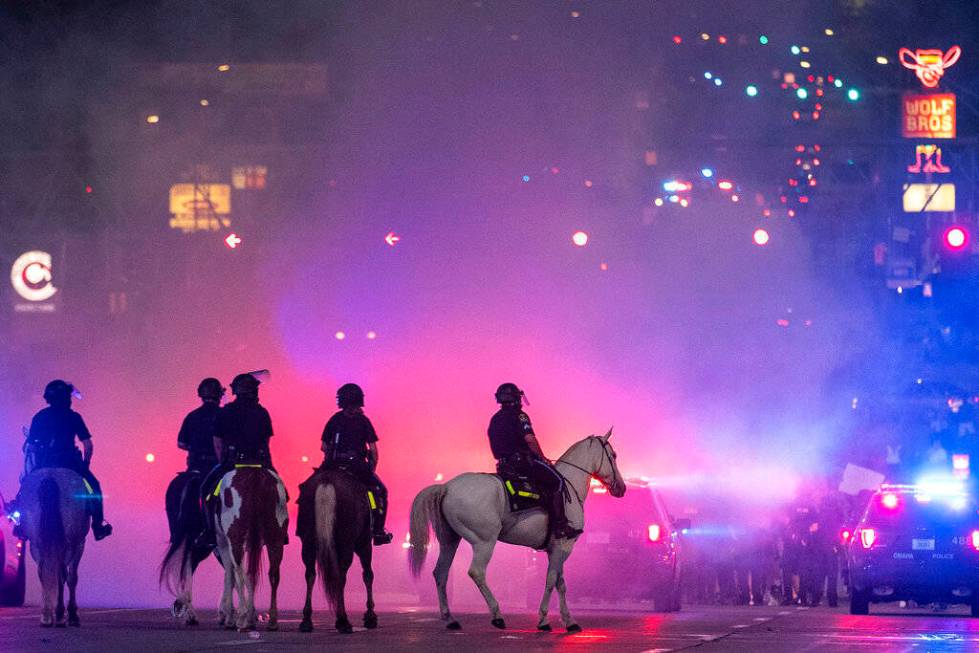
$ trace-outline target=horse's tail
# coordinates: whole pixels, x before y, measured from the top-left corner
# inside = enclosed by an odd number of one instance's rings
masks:
[[[192,515],[197,515],[199,510],[198,501],[199,488],[193,485],[180,487],[172,483],[167,492],[167,510],[175,512],[170,521],[171,534],[170,541],[160,566],[159,585],[165,585],[172,594],[178,595],[186,581],[194,548],[194,543],[201,530],[197,520],[188,519]]]
[[[53,478],[49,477],[42,480],[38,488],[38,498],[40,509],[39,532],[40,536],[38,544],[43,552],[46,560],[50,560],[60,568],[63,564],[65,532],[60,508],[61,494],[58,482]]]
[[[415,498],[411,507],[410,520],[410,569],[413,576],[418,578],[424,563],[429,545],[429,524],[434,530],[437,537],[441,543],[451,538],[452,530],[442,513],[441,505],[446,493],[446,485],[432,485],[423,489]]]
[[[314,497],[315,513],[315,530],[317,558],[317,564],[322,580],[325,593],[331,607],[335,610],[343,595],[343,576],[340,572],[336,545],[337,509],[337,490],[333,483],[326,482],[316,488]]]
[[[183,533],[180,538],[170,542],[160,567],[159,578],[159,585],[164,585],[172,594],[177,595],[186,579],[188,563],[191,555],[191,547]]]

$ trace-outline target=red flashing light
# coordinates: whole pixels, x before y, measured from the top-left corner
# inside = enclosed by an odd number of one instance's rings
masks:
[[[958,226],[952,226],[945,231],[943,235],[943,240],[947,248],[954,250],[960,250],[968,244],[969,238],[968,232],[962,227]]]
[[[849,529],[843,529],[840,534],[841,541],[845,544],[849,542],[851,538],[852,534]]]
[[[85,188],[85,193],[87,194],[91,194],[93,191],[93,187],[90,185],[86,185]]]
[[[974,550],[979,551],[979,530],[973,530],[971,534],[971,544]]]
[[[679,35],[674,35],[672,39],[674,43],[678,45],[682,43],[683,38]]]
[[[718,42],[721,44],[726,44],[728,40],[726,36],[722,35],[718,37]]]
[[[647,535],[650,542],[658,542],[661,537],[661,528],[659,524],[650,524],[647,529]]]
[[[897,508],[899,504],[899,499],[897,495],[892,493],[884,493],[881,498],[881,504],[885,509],[893,510]]]
[[[874,529],[870,528],[865,528],[860,530],[860,538],[861,544],[864,549],[868,549],[872,547],[876,540],[876,533]]]

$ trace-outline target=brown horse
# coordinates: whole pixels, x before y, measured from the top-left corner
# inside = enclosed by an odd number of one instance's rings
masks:
[[[271,598],[267,630],[278,630],[277,590],[280,578],[280,567],[288,534],[287,492],[281,479],[273,470],[257,465],[237,465],[223,476],[215,491],[219,501],[208,502],[217,504],[216,527],[218,553],[225,570],[225,586],[219,609],[219,622],[229,628],[237,627],[240,631],[253,630],[257,624],[254,597],[261,565],[261,551],[264,546],[268,552]],[[236,588],[239,598],[237,616],[233,604],[233,592]]]
[[[369,629],[377,628],[378,619],[374,610],[373,589],[371,518],[367,488],[348,473],[338,470],[316,471],[300,488],[297,534],[302,542],[302,552],[307,588],[305,605],[300,630],[304,632],[312,632],[312,593],[318,566],[327,599],[336,616],[335,627],[342,633],[354,632],[345,608],[344,593],[347,575],[355,553],[360,561],[367,593],[366,611],[363,618],[364,626]]]
[[[214,546],[203,546],[197,543],[204,528],[204,520],[200,509],[201,473],[194,471],[186,471],[178,474],[169,485],[166,494],[166,510],[170,533],[170,542],[160,567],[160,584],[165,585],[175,596],[172,611],[174,617],[183,618],[186,625],[195,627],[199,622],[192,600],[193,576],[200,563],[216,551]]]
[[[90,494],[81,476],[72,470],[60,468],[42,468],[32,472],[24,479],[21,495],[23,503],[24,528],[30,543],[31,554],[37,564],[43,595],[41,627],[65,627],[64,585],[68,587],[67,625],[80,626],[77,609],[76,590],[78,579],[78,566],[84,550],[85,541],[91,521],[84,501]]]

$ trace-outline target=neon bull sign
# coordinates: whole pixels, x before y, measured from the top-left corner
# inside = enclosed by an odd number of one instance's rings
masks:
[[[933,88],[937,87],[945,69],[949,68],[957,62],[962,52],[960,46],[955,45],[945,52],[939,49],[918,49],[913,51],[908,48],[901,48],[898,54],[899,60],[904,67],[914,71],[917,77],[926,88]]]

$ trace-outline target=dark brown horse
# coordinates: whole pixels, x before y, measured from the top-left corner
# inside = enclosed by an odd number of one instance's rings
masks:
[[[288,532],[287,493],[281,478],[273,470],[257,465],[237,465],[223,476],[215,492],[218,501],[209,502],[217,505],[216,526],[218,552],[225,569],[225,586],[219,610],[219,622],[230,628],[236,627],[241,631],[254,629],[257,622],[254,597],[261,565],[261,552],[264,547],[268,554],[271,595],[267,630],[278,630],[277,590],[280,578],[280,567]],[[238,591],[239,605],[236,614],[233,604],[233,590]]]
[[[193,576],[199,564],[214,552],[215,546],[200,546],[197,542],[204,528],[204,522],[200,507],[200,487],[203,475],[195,471],[186,471],[178,474],[169,485],[166,494],[166,509],[170,533],[170,543],[160,567],[160,585],[166,585],[175,597],[172,609],[174,617],[183,617],[186,625],[195,626],[199,624],[192,600]]]
[[[348,473],[337,470],[316,471],[300,488],[297,534],[302,542],[302,555],[307,586],[306,599],[300,631],[312,632],[312,593],[318,566],[326,597],[336,616],[336,629],[344,634],[354,632],[345,608],[344,591],[348,572],[355,553],[360,561],[367,593],[366,611],[363,618],[364,626],[369,629],[377,628],[378,620],[374,610],[373,591],[371,519],[367,488]]]

